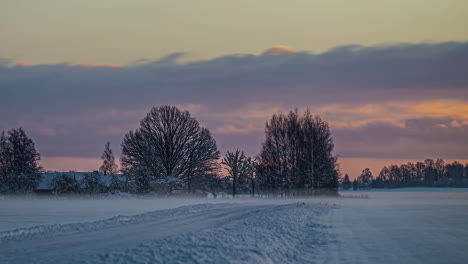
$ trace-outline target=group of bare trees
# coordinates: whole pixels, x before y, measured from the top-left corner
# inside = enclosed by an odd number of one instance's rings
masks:
[[[112,184],[113,188],[104,188],[98,173],[91,173],[79,182],[75,179],[64,174],[52,181],[53,190],[58,193],[66,193],[101,192],[116,189],[139,193],[158,193],[170,195],[176,190],[186,193],[211,193],[216,196],[220,191],[234,195],[239,194],[268,194],[285,196],[308,195],[327,192],[336,193],[338,176],[336,158],[332,153],[334,147],[328,123],[307,111],[301,115],[296,109],[287,114],[277,113],[266,124],[265,134],[266,138],[258,157],[249,157],[239,150],[229,152],[221,159],[217,145],[209,130],[201,126],[195,118],[191,117],[188,111],[183,111],[174,106],[155,107],[141,120],[139,128],[126,134],[122,142],[121,171],[127,178],[125,183],[118,181]],[[40,178],[39,156],[32,142],[20,128],[8,131],[8,135],[2,134],[0,138],[0,187],[28,191],[34,190]],[[108,141],[102,156],[103,163],[99,170],[105,175],[112,175],[120,172]],[[223,166],[228,175],[223,175]]]
[[[158,186],[158,182],[165,181],[168,193],[181,188],[191,193],[201,190],[213,193],[223,190],[234,195],[247,193],[253,196],[257,193],[267,193],[275,195],[289,196],[329,192],[336,193],[338,177],[336,158],[332,153],[334,145],[328,124],[318,116],[314,116],[308,111],[301,115],[296,109],[288,114],[276,113],[266,125],[266,138],[261,153],[256,158],[248,157],[241,151],[228,152],[219,165],[220,154],[215,141],[208,130],[204,128],[186,111],[182,111],[173,106],[154,107],[140,123],[140,128],[125,135],[122,145],[122,170],[135,185],[140,192],[151,192]],[[228,174],[227,178],[220,176],[222,165]],[[173,184],[173,188],[168,187],[167,184]]]
[[[455,161],[451,163],[447,163],[441,158],[435,160],[431,159],[427,159],[423,161],[415,162],[409,162],[405,164],[397,165],[393,164],[389,166],[384,166],[376,178],[374,177],[369,168],[366,168],[356,180],[354,185],[358,188],[365,183],[368,182],[372,188],[388,188],[411,187],[419,187],[423,186],[430,187],[468,187],[468,164],[464,165],[459,162]],[[343,180],[342,185],[344,189],[348,189],[349,183]]]
[[[191,194],[201,192],[216,195],[223,191],[234,196],[241,194],[265,194],[284,197],[330,193],[337,194],[339,172],[337,166],[337,157],[333,155],[334,144],[328,123],[307,110],[300,114],[297,109],[288,113],[277,113],[266,123],[265,136],[261,151],[256,157],[249,157],[239,150],[227,153],[220,162],[220,154],[215,141],[208,129],[201,126],[195,118],[191,117],[188,111],[183,111],[174,106],[155,107],[141,120],[139,128],[126,134],[122,143],[121,170],[128,180],[124,183],[116,180],[111,189],[142,193],[156,192],[171,195],[176,189]],[[426,161],[384,167],[375,179],[369,169],[365,169],[352,186],[370,185],[375,188],[381,187],[430,186],[468,186],[468,165],[464,166],[456,161],[448,165],[441,159]],[[38,163],[40,156],[34,144],[21,127],[0,134],[0,192],[28,192],[34,189],[40,180],[41,168]],[[103,161],[100,171],[104,174],[115,174],[119,171],[108,141],[102,156]],[[70,178],[64,177],[54,180],[55,188],[65,191],[74,192],[78,185]],[[100,188],[98,175],[91,174],[80,186],[90,192]],[[343,188],[351,188],[349,176],[345,175],[342,184]],[[223,166],[228,175],[223,175]]]
[[[285,196],[302,195],[307,195],[320,193],[336,193],[338,182],[339,173],[337,167],[337,157],[332,154],[334,145],[328,123],[324,121],[318,116],[314,116],[307,110],[301,115],[297,109],[286,114],[281,113],[273,115],[270,121],[266,123],[266,127],[265,131],[266,137],[265,141],[262,146],[262,150],[257,159],[258,164],[257,171],[257,180],[263,189],[269,189],[273,195],[277,194]]]
[[[446,164],[444,160],[439,158],[435,160],[427,159],[421,162],[403,164],[399,166],[395,165],[385,166],[380,172],[373,185],[375,187],[394,187],[417,186],[445,186],[449,187],[462,186],[468,186],[468,175],[464,170],[468,170],[468,165],[465,167],[460,163],[456,161],[450,164]]]

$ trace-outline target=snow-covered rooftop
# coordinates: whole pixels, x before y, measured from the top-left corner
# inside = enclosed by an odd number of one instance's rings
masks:
[[[47,173],[41,173],[41,179],[37,186],[36,190],[50,190],[50,185],[55,177],[65,174],[74,177],[77,181],[81,181],[85,176],[86,174],[90,174],[94,172],[49,172]],[[103,183],[108,186],[111,182],[112,176],[117,176],[120,180],[125,181],[126,177],[122,174],[112,174],[104,175],[103,173],[99,172],[98,172],[101,177]]]

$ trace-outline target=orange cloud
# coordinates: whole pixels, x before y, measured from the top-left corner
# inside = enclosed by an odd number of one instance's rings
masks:
[[[74,66],[90,68],[99,67],[117,68],[122,68],[125,66],[118,64],[103,64],[88,62],[84,62],[86,63],[75,64]]]
[[[42,127],[38,129],[39,133],[44,136],[52,137],[57,135],[57,133],[55,129],[53,128],[46,127]]]
[[[264,51],[261,55],[262,56],[273,56],[285,54],[292,53],[296,53],[298,52],[294,49],[290,47],[286,46],[275,46],[271,48]]]
[[[71,66],[83,67],[88,68],[102,67],[115,68],[122,68],[125,66],[123,65],[118,64],[100,63],[87,62],[83,63],[73,64]],[[17,66],[24,67],[28,67],[34,66],[38,65],[31,62],[19,62],[15,65]]]
[[[376,123],[374,122],[390,124],[398,127],[405,128],[406,126],[405,122],[394,119],[386,118],[371,118],[373,119],[368,119],[352,121],[329,121],[331,127],[334,128],[357,128],[365,126],[371,123]]]
[[[429,117],[447,117],[463,119],[468,119],[468,103],[460,101],[450,100],[442,100],[440,101],[433,101],[414,104],[411,105],[407,104],[401,104],[400,107],[405,110]]]
[[[17,66],[24,67],[30,67],[36,65],[30,62],[20,62],[16,64]]]
[[[455,120],[454,120],[450,123],[451,127],[457,127],[457,128],[462,126],[462,125],[459,121]]]
[[[322,106],[311,111],[319,114],[328,119],[333,127],[340,128],[356,128],[361,127],[373,122],[382,122],[394,125],[400,127],[405,127],[405,120],[416,118],[422,118],[426,117],[435,118],[444,118],[455,119],[449,124],[442,124],[437,127],[460,127],[468,123],[468,103],[457,100],[438,100],[434,101],[424,101],[408,103],[394,102],[376,104],[358,105],[337,104]]]
[[[263,131],[263,126],[262,128],[258,127],[255,126],[253,122],[247,122],[249,123],[238,126],[232,124],[228,124],[215,128],[213,132],[216,134],[243,134],[253,132],[258,132]]]

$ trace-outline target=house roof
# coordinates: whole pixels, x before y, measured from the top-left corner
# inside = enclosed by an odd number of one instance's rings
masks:
[[[53,172],[51,173],[41,173],[41,179],[36,188],[36,190],[51,190],[50,185],[55,177],[65,174],[74,177],[77,181],[81,181],[85,176],[86,174],[90,174],[94,172]],[[111,182],[112,176],[117,176],[120,180],[125,181],[126,179],[125,175],[121,174],[112,174],[104,175],[103,173],[99,172],[98,172],[101,177],[102,182],[107,186],[109,186]]]

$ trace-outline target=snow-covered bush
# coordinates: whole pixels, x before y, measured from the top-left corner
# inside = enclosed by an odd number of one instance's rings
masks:
[[[152,186],[154,191],[159,194],[166,195],[171,195],[173,191],[178,189],[182,189],[184,185],[184,183],[181,179],[174,177],[173,177],[167,176],[169,177],[164,177],[157,179],[151,183]]]
[[[114,174],[111,178],[111,181],[107,189],[108,189],[109,192],[123,192],[127,191],[127,187],[126,182],[121,180],[115,175]]]
[[[104,183],[102,182],[100,174],[97,172],[93,172],[85,175],[85,176],[81,181],[81,187],[84,193],[95,194],[102,193],[105,191],[106,187]]]
[[[135,195],[131,194],[127,192],[113,191],[112,191],[105,194],[104,197],[107,198],[114,199],[112,198],[119,199],[130,199],[135,198]]]
[[[76,179],[76,178],[70,175],[64,174],[63,174],[54,178],[50,184],[50,187],[52,191],[55,195],[64,194],[76,194],[80,193],[80,184]]]
[[[40,179],[40,174],[32,173],[22,173],[18,174],[10,175],[7,182],[6,183],[7,189],[8,187],[9,192],[18,193],[28,193],[33,191]]]
[[[219,192],[223,191],[223,179],[219,178],[216,174],[212,173],[201,173],[203,174],[196,175],[193,180],[194,180],[194,188],[195,190],[199,190],[205,193],[206,194],[207,193],[211,195],[215,198],[217,197]]]

